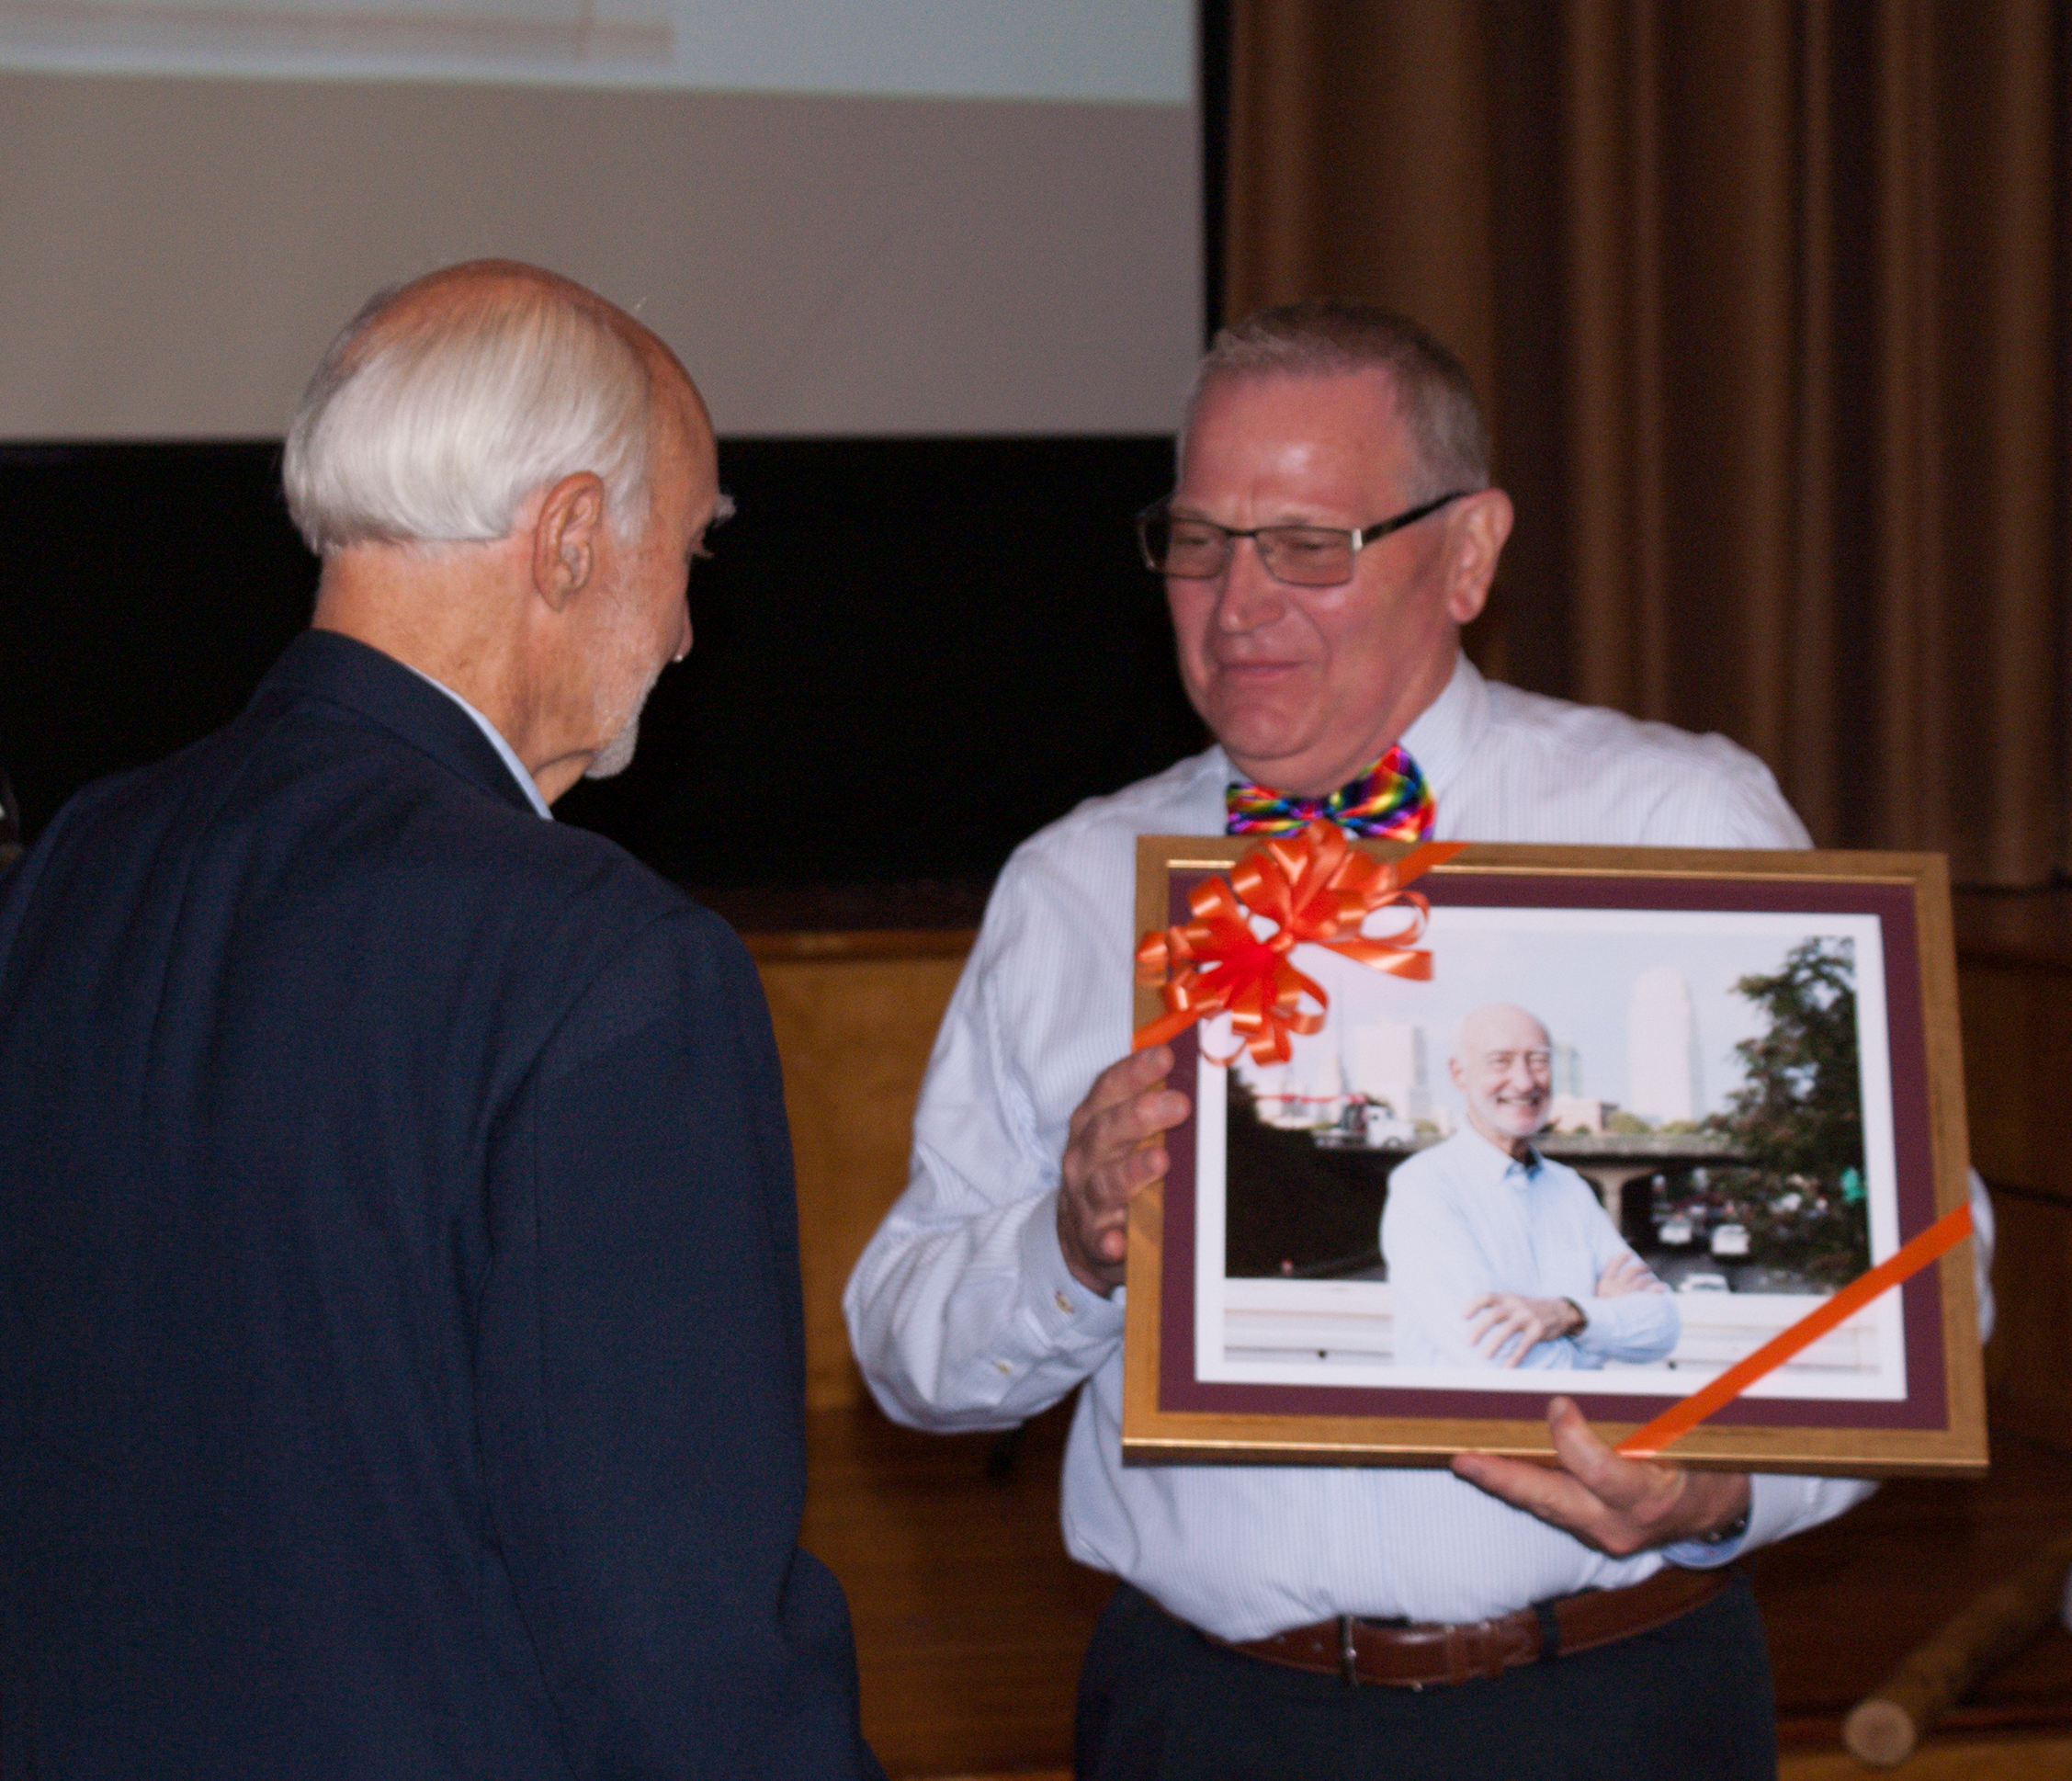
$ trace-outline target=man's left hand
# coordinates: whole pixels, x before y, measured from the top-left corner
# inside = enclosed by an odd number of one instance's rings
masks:
[[[1453,1471],[1489,1493],[1529,1512],[1614,1558],[1707,1535],[1734,1523],[1749,1506],[1749,1481],[1747,1475],[1693,1471],[1661,1461],[1633,1459],[1619,1455],[1598,1436],[1571,1400],[1557,1396],[1548,1406],[1548,1424],[1557,1456],[1555,1465],[1485,1454],[1459,1454],[1452,1461]]]

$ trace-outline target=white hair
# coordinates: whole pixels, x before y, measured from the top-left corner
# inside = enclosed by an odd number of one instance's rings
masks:
[[[604,481],[608,519],[624,537],[644,530],[651,381],[648,366],[599,299],[544,279],[513,278],[417,306],[398,323],[389,318],[401,292],[385,291],[371,301],[333,343],[298,404],[286,443],[282,478],[291,517],[317,553],[360,543],[490,541],[508,537],[526,500],[569,475],[589,471]]]

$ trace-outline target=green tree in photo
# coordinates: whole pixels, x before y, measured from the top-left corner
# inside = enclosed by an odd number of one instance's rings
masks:
[[[1747,1074],[1716,1124],[1734,1137],[1749,1160],[1748,1166],[1722,1173],[1720,1184],[1749,1234],[1751,1262],[1802,1274],[1830,1287],[1843,1284],[1869,1266],[1868,1219],[1862,1186],[1864,1166],[1852,943],[1844,937],[1815,936],[1792,948],[1777,974],[1743,976],[1735,988],[1768,1015],[1768,1030],[1735,1048]]]

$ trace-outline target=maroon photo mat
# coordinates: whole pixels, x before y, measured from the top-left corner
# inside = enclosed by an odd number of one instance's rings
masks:
[[[1877,916],[1882,927],[1900,1241],[1907,1242],[1935,1220],[1933,1160],[1927,1104],[1929,1081],[1912,890],[1908,885],[1801,880],[1587,879],[1457,870],[1421,879],[1419,888],[1433,906],[1750,912]],[[1556,1390],[1499,1392],[1382,1387],[1262,1385],[1202,1381],[1195,1377],[1195,1298],[1196,1121],[1192,1117],[1168,1135],[1169,1172],[1163,1194],[1159,1408],[1167,1412],[1537,1421]],[[1715,1424],[1937,1430],[1947,1425],[1939,1270],[1930,1265],[1901,1286],[1908,1396],[1901,1401],[1771,1399],[1734,1401],[1707,1419]],[[1647,1423],[1676,1401],[1671,1397],[1592,1393],[1579,1400],[1594,1421]],[[1192,1098],[1199,1053],[1198,1027],[1172,1041],[1176,1062],[1168,1083]],[[1172,872],[1169,880],[1169,921],[1181,925],[1192,919],[1186,895],[1209,871]]]

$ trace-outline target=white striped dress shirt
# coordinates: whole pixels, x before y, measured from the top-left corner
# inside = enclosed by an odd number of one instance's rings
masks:
[[[1440,1469],[1121,1465],[1123,1293],[1104,1299],[1067,1270],[1056,1234],[1056,1197],[1069,1117],[1100,1071],[1127,1052],[1131,1030],[1135,836],[1155,833],[1222,834],[1229,763],[1217,747],[1112,796],[1090,800],[1022,845],[1004,867],[934,1048],[917,1111],[910,1185],[859,1260],[844,1299],[855,1356],[881,1406],[898,1422],[942,1431],[1006,1427],[1049,1406],[1083,1381],[1065,1464],[1061,1521],[1073,1557],[1127,1579],[1181,1617],[1227,1639],[1250,1639],[1344,1614],[1448,1621],[1478,1620],[1568,1592],[1636,1582],[1669,1561],[1659,1550],[1616,1560]],[[1462,657],[1445,690],[1401,738],[1433,788],[1441,838],[1574,844],[1803,848],[1808,838],[1761,763],[1721,736],[1697,736],[1489,684]],[[1867,1482],[1769,1475],[1755,1479],[1749,1529],[1738,1542],[1671,1548],[1676,1561],[1709,1564],[1833,1516],[1869,1492]]]

